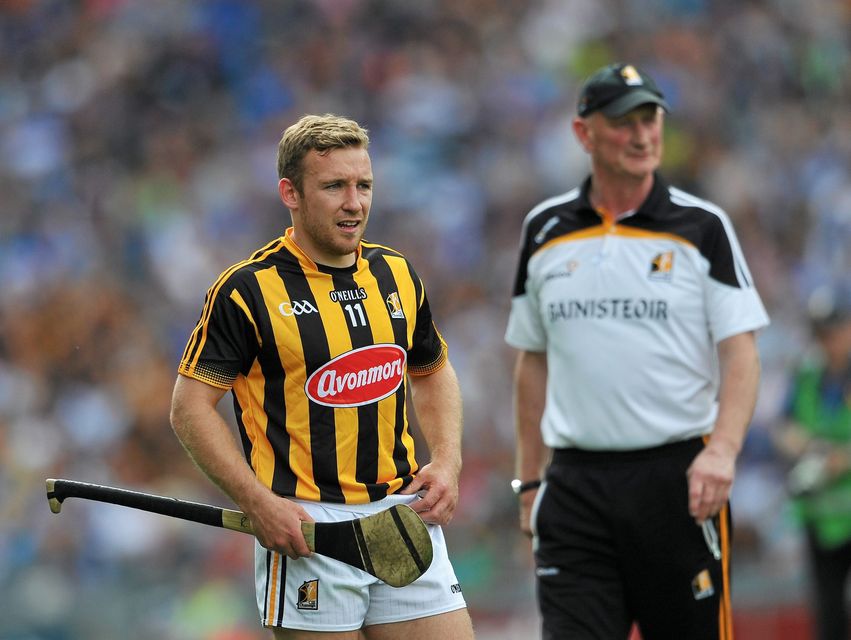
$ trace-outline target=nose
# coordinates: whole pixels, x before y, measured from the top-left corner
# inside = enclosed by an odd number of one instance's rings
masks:
[[[636,122],[633,128],[633,138],[634,144],[642,147],[650,143],[653,132],[652,125],[649,125],[642,122]]]
[[[357,186],[356,185],[353,185],[346,187],[344,201],[342,206],[347,211],[358,211],[361,207]]]

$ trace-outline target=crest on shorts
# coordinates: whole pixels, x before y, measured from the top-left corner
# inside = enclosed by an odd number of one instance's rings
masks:
[[[692,588],[695,600],[701,600],[710,597],[715,593],[712,581],[708,570],[704,569],[697,574],[692,581]]]
[[[301,610],[318,610],[318,593],[319,579],[315,579],[304,582],[299,588],[298,591],[297,608]]]

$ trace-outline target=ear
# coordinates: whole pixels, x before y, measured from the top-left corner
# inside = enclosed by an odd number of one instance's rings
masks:
[[[572,122],[572,127],[574,134],[585,151],[590,151],[593,140],[593,134],[586,119],[579,117],[575,117]]]
[[[281,199],[285,206],[291,210],[298,208],[300,198],[300,194],[291,180],[287,178],[282,178],[279,182],[279,194]]]

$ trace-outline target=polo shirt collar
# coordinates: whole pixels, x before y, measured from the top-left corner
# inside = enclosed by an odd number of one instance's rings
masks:
[[[650,192],[645,200],[634,213],[630,217],[638,215],[646,216],[652,219],[658,219],[663,218],[667,208],[665,205],[669,198],[668,191],[669,185],[658,173],[654,173],[654,178],[653,185]],[[590,174],[584,181],[581,186],[579,201],[579,209],[586,210],[597,213],[590,201],[591,178]]]

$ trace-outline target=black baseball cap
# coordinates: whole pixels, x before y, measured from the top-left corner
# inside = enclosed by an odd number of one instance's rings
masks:
[[[619,117],[641,105],[651,103],[661,106],[666,111],[670,110],[664,96],[651,77],[629,64],[615,63],[600,69],[586,80],[581,90],[577,111],[579,116],[584,117],[595,111],[599,111],[608,117]]]

